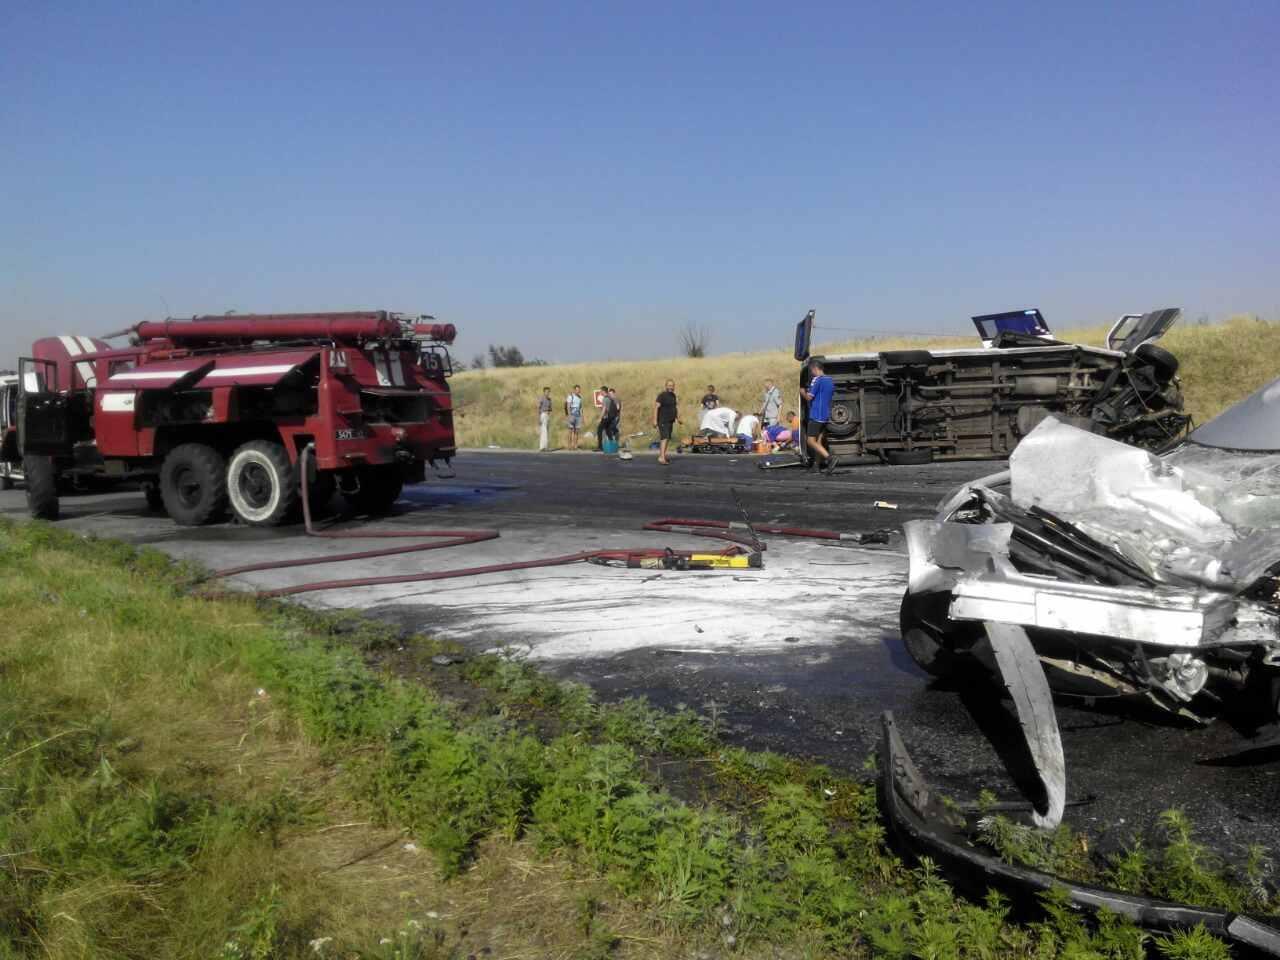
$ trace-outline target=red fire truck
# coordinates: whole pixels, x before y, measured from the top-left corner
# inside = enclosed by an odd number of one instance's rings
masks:
[[[229,509],[241,523],[274,526],[296,517],[300,491],[300,456],[310,446],[308,496],[314,504],[329,500],[336,487],[359,512],[383,512],[397,499],[404,483],[424,481],[427,466],[442,472],[455,454],[448,346],[456,336],[454,326],[382,311],[214,316],[140,323],[128,331],[130,345],[121,349],[84,337],[52,337],[35,342],[31,356],[19,359],[16,437],[32,516],[57,518],[59,479],[81,473],[141,481],[149,503],[185,526],[220,520]]]

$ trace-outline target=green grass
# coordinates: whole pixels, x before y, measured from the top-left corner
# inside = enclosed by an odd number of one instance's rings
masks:
[[[202,599],[182,592],[188,575],[158,555],[34,525],[0,525],[0,598],[6,617],[0,663],[0,957],[296,957],[326,955],[352,957],[464,957],[482,942],[509,956],[673,956],[709,949],[749,957],[1139,957],[1150,943],[1169,957],[1218,957],[1223,945],[1199,932],[1155,940],[1114,918],[1090,926],[1052,897],[1038,923],[1015,924],[999,896],[975,904],[958,897],[928,863],[909,868],[886,848],[871,786],[800,760],[726,746],[712,717],[658,711],[639,700],[599,705],[585,688],[557,683],[514,661],[485,655],[432,673],[430,656],[449,647],[418,639],[407,645],[375,625],[242,599]],[[1171,814],[1150,850],[1114,865],[1133,887],[1245,904],[1247,884],[1196,846],[1184,819]],[[413,683],[369,667],[368,654],[406,658],[428,678]],[[684,801],[668,790],[673,768],[686,770]],[[1010,832],[1004,853],[1016,857],[1029,843]]]
[[[460,444],[476,447],[492,444],[512,448],[534,448],[537,441],[536,401],[544,385],[552,387],[554,401],[552,446],[565,443],[560,403],[575,383],[581,384],[587,397],[602,384],[617,387],[624,402],[623,435],[650,430],[653,400],[667,377],[675,378],[689,432],[697,428],[692,416],[708,382],[715,385],[723,401],[738,411],[757,410],[765,378],[773,378],[784,391],[784,404],[794,406],[798,367],[787,350],[719,355],[700,359],[676,358],[648,361],[612,361],[465,372],[451,379],[458,411],[455,422]],[[1206,421],[1279,374],[1280,325],[1241,317],[1213,326],[1191,326],[1184,319],[1161,342],[1179,357],[1186,407],[1198,423]],[[941,337],[937,338],[875,338],[817,345],[814,353],[856,352],[911,348],[948,348],[977,346],[973,337]],[[1099,327],[1063,332],[1067,341],[1102,345],[1108,328]],[[589,404],[587,429],[595,429]]]

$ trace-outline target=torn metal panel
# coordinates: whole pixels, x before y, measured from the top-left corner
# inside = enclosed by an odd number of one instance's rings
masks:
[[[1015,706],[1020,724],[1045,793],[1044,810],[1036,809],[1032,814],[1036,826],[1048,829],[1056,828],[1061,821],[1065,803],[1065,760],[1050,689],[1041,664],[1026,632],[1020,626],[988,621],[984,627],[1002,678]]]
[[[981,572],[994,558],[1007,556],[1009,540],[1013,529],[1011,524],[954,524],[931,520],[914,520],[903,525],[908,552],[911,557],[910,574],[910,590],[915,593],[932,592],[949,588],[962,571]]]

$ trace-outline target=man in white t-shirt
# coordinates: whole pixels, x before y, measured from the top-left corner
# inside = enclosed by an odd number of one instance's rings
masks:
[[[728,437],[734,435],[734,428],[737,418],[736,411],[730,408],[722,406],[717,407],[704,411],[700,423],[700,431],[709,431],[714,434]]]
[[[579,433],[583,419],[583,399],[580,385],[575,384],[572,391],[566,398],[564,406],[567,422],[568,435],[567,446],[569,450],[577,450],[579,446]]]
[[[747,440],[753,444],[759,439],[761,428],[760,418],[753,414],[745,414],[738,420],[735,431],[736,435]]]

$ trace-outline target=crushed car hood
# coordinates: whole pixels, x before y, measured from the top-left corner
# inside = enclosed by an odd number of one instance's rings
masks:
[[[1241,590],[1252,584],[1280,558],[1280,453],[1213,449],[1189,442],[1163,458],[1049,418],[1032,431],[1010,457],[1011,498],[1022,509],[1039,508],[1075,525],[1078,529],[1119,554],[1159,583],[1200,585],[1219,590]]]

